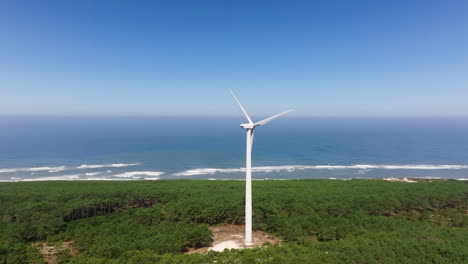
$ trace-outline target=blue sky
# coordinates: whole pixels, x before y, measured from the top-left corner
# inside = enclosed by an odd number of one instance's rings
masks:
[[[227,89],[234,89],[250,113],[261,115],[273,113],[293,107],[297,116],[468,116],[468,1],[202,1],[36,1],[9,0],[0,2],[0,115],[240,115]]]

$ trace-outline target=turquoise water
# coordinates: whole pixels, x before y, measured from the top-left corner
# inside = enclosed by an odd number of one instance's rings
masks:
[[[239,126],[242,118],[207,118],[97,117],[0,117],[0,181],[103,179],[135,180],[142,179],[242,179],[245,153],[245,133]],[[447,119],[413,118],[402,119],[392,118],[306,118],[286,117],[256,129],[253,153],[254,179],[328,178],[347,179],[352,178],[417,177],[463,179],[468,177],[468,119],[456,118]]]

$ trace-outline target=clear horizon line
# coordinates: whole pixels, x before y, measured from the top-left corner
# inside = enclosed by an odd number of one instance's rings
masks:
[[[198,114],[4,114],[0,113],[0,118],[243,118],[243,116],[236,114],[204,115]],[[297,114],[297,113],[289,116],[288,118],[398,118],[402,119],[423,118],[468,118],[468,114],[450,115],[337,115],[317,115]],[[261,115],[252,115],[255,117],[262,117],[269,114],[263,114]]]

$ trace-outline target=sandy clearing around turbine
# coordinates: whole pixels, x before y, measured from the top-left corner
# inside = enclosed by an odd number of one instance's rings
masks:
[[[265,243],[278,244],[282,241],[281,240],[261,231],[253,231],[253,245],[248,247],[244,246],[245,226],[233,225],[226,225],[222,226],[218,226],[210,227],[214,235],[213,238],[213,242],[212,246],[195,249],[191,249],[187,252],[188,254],[199,253],[201,254],[206,253],[209,251],[216,251],[221,252],[227,249],[242,249],[255,247],[260,246]]]

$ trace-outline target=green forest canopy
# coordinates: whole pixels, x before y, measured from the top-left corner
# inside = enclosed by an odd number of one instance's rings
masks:
[[[208,226],[227,224],[243,224],[244,208],[244,181],[161,180],[157,181],[107,182],[32,182],[0,183],[0,263],[44,263],[44,259],[33,243],[40,241],[55,243],[72,240],[79,253],[72,256],[66,251],[57,259],[63,263],[214,263],[342,263],[468,263],[468,183],[456,181],[422,181],[418,183],[386,182],[379,180],[314,180],[258,181],[253,182],[254,229],[265,231],[284,240],[282,245],[251,249],[188,255],[184,254],[188,249],[210,245],[212,234]]]

